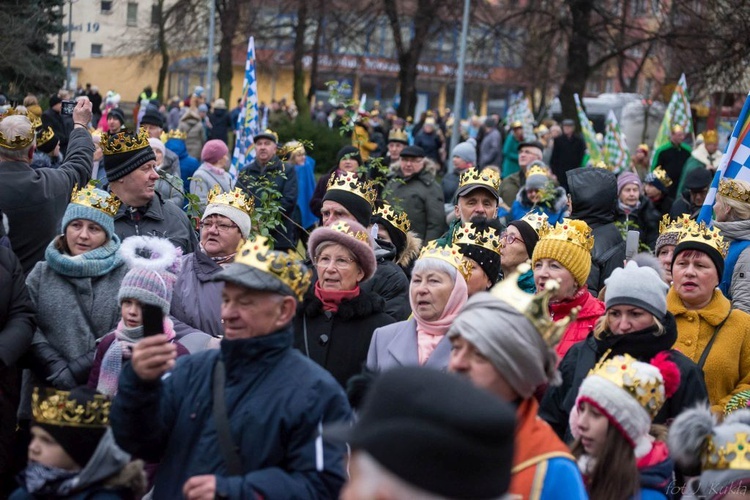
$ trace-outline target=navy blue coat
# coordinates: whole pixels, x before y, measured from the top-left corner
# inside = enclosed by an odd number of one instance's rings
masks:
[[[112,407],[110,418],[116,440],[121,447],[135,456],[150,462],[161,462],[155,480],[154,498],[182,498],[182,487],[189,478],[197,475],[212,474],[217,475],[217,494],[230,498],[337,498],[345,480],[345,447],[318,440],[319,427],[336,422],[347,422],[351,417],[351,411],[342,388],[325,370],[292,348],[293,334],[290,326],[273,334],[249,339],[222,341],[220,350],[210,350],[179,358],[173,371],[156,382],[145,382],[139,379],[129,363],[121,371],[119,390]],[[232,438],[238,448],[244,472],[242,476],[229,476],[219,445],[212,410],[212,370],[219,355],[226,365],[225,397]]]

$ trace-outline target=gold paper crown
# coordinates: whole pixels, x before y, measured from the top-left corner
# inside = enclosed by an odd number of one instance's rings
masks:
[[[485,169],[480,172],[479,170],[472,166],[460,175],[459,184],[459,189],[467,185],[483,185],[497,192],[499,189],[501,183],[500,174],[491,169]]]
[[[408,144],[408,136],[404,130],[398,129],[393,129],[389,132],[388,139],[389,142],[394,141],[403,142]]]
[[[613,167],[608,165],[603,161],[600,161],[595,164],[594,165],[595,168],[598,168],[609,171],[613,171]]]
[[[368,234],[362,231],[354,231],[349,225],[346,221],[339,221],[329,227],[331,230],[345,234],[353,237],[358,240],[369,244],[369,239]]]
[[[495,228],[488,227],[483,231],[479,231],[473,223],[467,222],[462,225],[453,235],[453,245],[459,245],[464,244],[478,246],[496,253],[500,256],[501,240],[500,236]]]
[[[444,246],[440,246],[437,242],[437,240],[433,240],[423,247],[419,255],[419,259],[426,258],[432,258],[445,261],[458,270],[467,282],[471,275],[473,265],[464,258],[460,249],[454,244]]]
[[[680,232],[684,225],[690,223],[690,218],[688,214],[683,214],[678,217],[674,220],[670,219],[669,214],[665,214],[660,222],[659,227],[659,234],[661,235],[667,233]]]
[[[300,301],[311,284],[312,274],[295,255],[292,251],[287,253],[271,249],[267,238],[257,235],[253,238],[239,244],[234,262],[258,269],[277,278],[292,290],[292,291]]]
[[[36,136],[35,131],[37,127],[34,126],[35,122],[38,121],[38,125],[42,125],[40,119],[31,113],[23,113],[18,111],[14,108],[10,108],[0,117],[0,121],[10,116],[25,116],[29,121],[31,125],[29,131],[26,135],[17,135],[11,138],[6,137],[1,131],[0,134],[0,147],[12,150],[21,150],[31,145]]]
[[[96,191],[97,188],[94,182],[90,182],[79,190],[77,184],[74,187],[71,194],[71,203],[96,209],[111,217],[115,216],[122,202],[113,195],[111,195],[105,198]]]
[[[226,205],[240,210],[250,216],[252,216],[254,209],[254,203],[253,199],[247,196],[239,187],[230,192],[223,192],[220,186],[217,183],[209,192],[207,198],[207,205],[216,204]]]
[[[80,404],[74,399],[70,399],[70,392],[57,390],[50,388],[44,390],[44,394],[40,396],[40,389],[36,386],[33,391],[31,404],[33,418],[35,422],[44,424],[60,426],[98,428],[106,427],[109,423],[109,417],[111,402],[103,395],[95,394],[93,401],[89,401],[84,404]]]
[[[150,146],[148,139],[149,137],[144,128],[140,128],[136,133],[127,130],[123,130],[115,134],[103,133],[101,139],[101,144],[104,155],[110,155],[141,150]]]
[[[397,213],[390,204],[386,202],[382,202],[381,205],[374,210],[374,215],[379,215],[403,233],[406,234],[410,229],[410,222],[406,213],[404,212]]]
[[[582,221],[571,219],[564,219],[553,226],[550,225],[542,226],[539,231],[539,239],[550,239],[570,242],[583,248],[588,252],[592,251],[594,244],[594,240],[591,229]]]
[[[523,128],[523,125],[521,121],[515,120],[517,121],[512,122],[510,128],[513,129],[519,128]]]
[[[41,128],[37,130],[37,146],[41,146],[45,144],[55,137],[54,130],[49,126],[45,129],[41,129]]]
[[[603,378],[618,386],[633,397],[650,415],[653,419],[666,401],[666,397],[663,380],[655,377],[646,377],[638,371],[634,364],[637,360],[628,354],[624,354],[605,359],[606,355],[590,370],[588,375],[595,375]]]
[[[704,143],[718,143],[718,134],[716,130],[708,130],[703,134],[704,138]]]
[[[328,182],[326,191],[331,190],[340,190],[352,193],[366,200],[372,208],[377,198],[377,191],[373,182],[367,180],[361,181],[355,172],[346,172],[338,175],[332,175]]]
[[[688,220],[681,229],[678,240],[678,244],[685,242],[697,242],[708,246],[718,251],[722,257],[726,257],[728,246],[718,228],[710,228],[706,226],[704,222],[700,222],[700,224],[693,220]]]
[[[526,173],[526,177],[527,179],[532,176],[535,175],[542,175],[546,177],[550,176],[549,175],[548,170],[545,168],[537,164],[534,164]]]
[[[733,441],[728,441],[721,446],[717,446],[712,435],[709,437],[707,446],[702,457],[702,466],[703,470],[723,470],[728,469],[750,471],[750,436],[745,432],[736,432]]]
[[[525,316],[538,331],[549,347],[555,347],[570,323],[575,320],[581,308],[574,308],[568,316],[558,321],[554,321],[549,313],[549,302],[553,294],[560,286],[558,280],[548,280],[543,291],[535,295],[522,291],[518,285],[518,279],[520,275],[529,271],[531,266],[527,263],[523,263],[490,290],[492,295],[505,302]]]
[[[681,132],[685,129],[679,124],[676,124],[672,126],[671,131],[674,132]]]
[[[169,139],[173,139],[186,140],[187,136],[186,132],[181,131],[178,129],[174,129],[169,131],[170,132],[163,131],[159,139],[165,144]]]
[[[720,195],[744,203],[750,203],[750,190],[745,189],[744,187],[733,179],[722,178],[719,183],[718,191]]]
[[[672,179],[668,177],[667,173],[661,166],[657,166],[652,173],[656,179],[658,179],[666,188],[670,187],[673,183]]]
[[[549,226],[548,221],[548,215],[544,213],[539,213],[532,211],[530,211],[520,219],[530,225],[535,232],[539,235],[541,228],[546,226],[547,227]]]

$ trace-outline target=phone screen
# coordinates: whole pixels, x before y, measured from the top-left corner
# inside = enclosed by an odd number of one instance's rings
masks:
[[[163,332],[163,313],[161,308],[157,306],[149,304],[142,304],[142,310],[143,328],[144,336],[152,336]]]

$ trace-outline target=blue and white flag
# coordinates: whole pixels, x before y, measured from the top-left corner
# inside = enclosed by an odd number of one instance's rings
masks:
[[[748,94],[739,117],[735,125],[726,150],[718,167],[703,206],[697,219],[698,222],[702,221],[708,224],[710,223],[719,183],[722,178],[750,181],[750,136],[748,132],[750,125],[750,94]]]
[[[258,100],[258,95],[255,65],[256,61],[254,42],[254,38],[250,36],[248,46],[242,95],[241,110],[235,129],[235,145],[230,172],[236,179],[239,171],[255,158],[253,137],[259,133]]]

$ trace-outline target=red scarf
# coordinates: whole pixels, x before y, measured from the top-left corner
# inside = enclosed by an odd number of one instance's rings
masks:
[[[325,311],[337,312],[340,304],[344,300],[350,300],[356,297],[360,294],[360,289],[358,285],[353,290],[333,290],[321,289],[319,281],[316,281],[314,291],[316,297],[323,303],[323,307]]]

